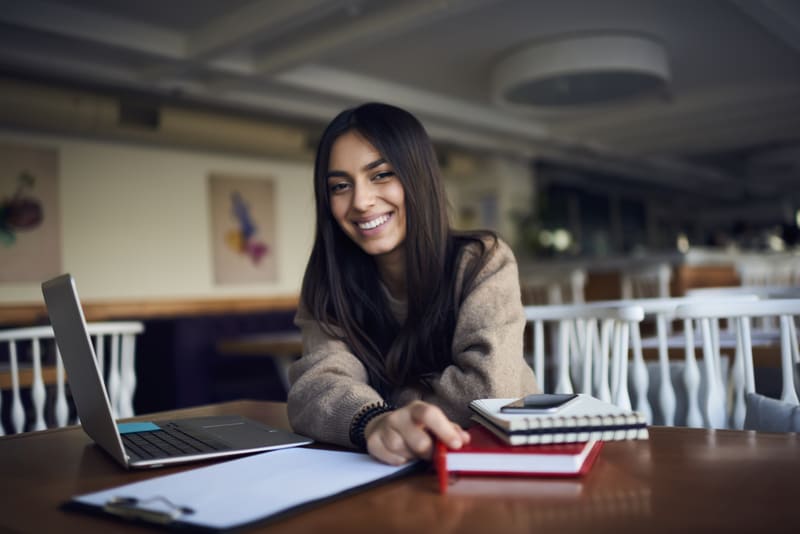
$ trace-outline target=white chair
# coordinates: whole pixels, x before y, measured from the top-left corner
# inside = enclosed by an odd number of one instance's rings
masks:
[[[688,350],[685,334],[673,335],[671,326],[678,306],[695,303],[723,301],[727,302],[751,303],[758,300],[758,296],[745,294],[736,294],[727,296],[722,295],[707,299],[699,297],[684,297],[641,299],[620,302],[624,304],[635,304],[642,307],[646,319],[655,320],[656,332],[655,338],[647,338],[641,341],[644,348],[656,348],[658,355],[658,389],[656,397],[663,424],[670,426],[676,424],[678,403],[677,385],[683,385],[683,394],[686,408],[685,419],[687,425],[698,427],[703,425],[703,420],[700,414],[700,377],[706,377],[699,367],[693,349],[701,342],[696,336],[692,337],[692,350]],[[672,378],[673,363],[669,358],[669,348],[684,347],[684,361],[680,363],[682,384],[674,384]],[[736,346],[734,340],[729,336],[720,340],[717,322],[710,326],[716,334],[716,349],[718,358],[720,348]]]
[[[800,285],[800,255],[792,253],[762,253],[760,254],[743,254],[736,259],[736,268],[743,286],[793,286]]]
[[[531,327],[533,353],[532,364],[541,390],[568,393],[576,391],[593,395],[627,409],[631,409],[631,401],[628,389],[628,369],[627,360],[629,335],[633,327],[638,334],[638,324],[643,318],[642,308],[635,306],[597,306],[585,304],[575,305],[525,306],[526,318]],[[556,327],[555,358],[556,377],[554,387],[548,387],[545,378],[545,324]],[[634,373],[646,373],[643,360],[634,358]],[[640,399],[635,408],[649,415],[649,406]]]
[[[719,340],[714,338],[713,323],[721,318],[731,318],[735,321],[737,342],[733,367],[733,402],[731,407],[725,407],[725,395],[718,392],[712,387],[707,393],[704,416],[708,425],[714,427],[725,427],[725,416],[730,412],[732,427],[743,428],[746,418],[758,419],[757,414],[748,413],[759,408],[755,390],[754,366],[752,353],[751,318],[777,318],[780,323],[780,337],[782,380],[781,400],[787,409],[797,409],[798,397],[794,382],[795,366],[800,359],[796,329],[794,321],[800,313],[800,299],[773,299],[754,302],[733,302],[729,301],[701,302],[683,305],[676,310],[675,316],[689,323],[693,320],[699,321],[702,329],[704,359],[717,365]],[[691,332],[687,331],[687,339]],[[689,350],[687,340],[687,355]]]
[[[670,294],[671,268],[669,264],[665,263],[655,263],[634,266],[623,269],[620,276],[621,290],[621,296],[622,300],[626,300],[646,298],[668,298]]]
[[[530,273],[521,273],[520,282],[523,303],[527,305],[557,305],[569,303],[578,304],[585,302],[585,288],[587,276],[585,270],[577,268],[561,270],[540,270]]]
[[[11,329],[0,331],[0,345],[6,345],[8,357],[8,369],[3,374],[2,384],[8,384],[11,392],[10,418],[13,432],[17,433],[27,430],[42,430],[47,428],[48,420],[55,426],[60,427],[69,424],[69,413],[63,364],[54,339],[52,326],[42,326]],[[133,398],[136,386],[135,360],[135,336],[143,332],[143,324],[139,322],[97,322],[87,324],[89,335],[93,338],[95,351],[101,374],[105,379],[107,390],[115,417],[130,417],[134,415]],[[53,412],[46,417],[46,409],[49,404],[46,383],[56,388],[52,398]],[[26,388],[30,390],[30,403],[23,402],[23,392]],[[26,421],[27,408],[32,409],[32,421]],[[0,424],[0,435],[5,434],[5,429]]]

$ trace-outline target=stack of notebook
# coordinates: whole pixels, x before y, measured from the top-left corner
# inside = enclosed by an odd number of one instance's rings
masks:
[[[647,439],[648,435],[645,418],[642,414],[620,408],[612,404],[587,395],[580,394],[577,399],[554,413],[542,414],[519,414],[502,412],[501,407],[515,400],[499,398],[474,400],[470,404],[470,409],[474,412],[473,419],[505,443],[512,445],[574,443],[594,441],[613,441],[635,439]]]

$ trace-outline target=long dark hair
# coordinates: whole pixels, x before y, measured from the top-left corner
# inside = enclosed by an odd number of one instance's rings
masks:
[[[303,280],[302,292],[304,305],[327,333],[343,340],[367,368],[371,385],[385,395],[391,388],[425,381],[425,377],[441,371],[452,362],[452,343],[458,309],[464,296],[455,294],[456,275],[465,244],[476,243],[479,251],[464,272],[462,287],[468,289],[496,246],[496,237],[490,233],[456,233],[449,227],[447,204],[439,167],[432,145],[422,124],[411,114],[397,107],[378,103],[370,103],[340,112],[325,129],[317,150],[314,173],[316,208],[316,237]],[[388,161],[404,188],[406,219],[405,259],[406,263],[407,319],[403,325],[395,320],[382,288],[376,262],[348,237],[333,218],[330,207],[327,177],[332,146],[341,135],[352,130],[359,133]]]

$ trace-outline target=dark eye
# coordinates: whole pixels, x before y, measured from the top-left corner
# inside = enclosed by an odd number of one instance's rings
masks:
[[[382,171],[373,176],[373,181],[378,181],[385,180],[391,178],[395,174],[391,171]]]
[[[340,182],[332,184],[329,187],[330,192],[333,194],[339,193],[344,191],[348,188],[350,184],[346,182]]]

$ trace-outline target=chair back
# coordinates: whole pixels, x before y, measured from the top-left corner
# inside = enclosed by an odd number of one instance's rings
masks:
[[[702,331],[704,360],[712,367],[718,364],[719,340],[714,337],[713,323],[721,318],[728,318],[734,320],[736,335],[736,349],[733,366],[733,405],[731,409],[732,425],[736,428],[743,428],[747,417],[753,419],[752,414],[747,413],[751,406],[756,409],[759,404],[769,407],[770,403],[748,403],[748,398],[756,394],[753,352],[754,337],[751,328],[751,320],[762,318],[776,318],[780,325],[781,385],[781,401],[790,409],[799,405],[795,374],[795,367],[800,359],[795,321],[800,314],[800,299],[770,299],[753,302],[723,301],[711,302],[699,302],[680,306],[676,311],[675,317],[683,320],[687,327],[687,359],[690,349],[691,321],[698,321]],[[712,426],[716,427],[720,420],[719,405],[724,406],[725,397],[724,392],[707,392],[705,415]]]
[[[5,428],[0,420],[0,435],[70,425],[70,411],[66,389],[64,368],[51,326],[39,326],[0,330],[0,354],[6,353],[8,363],[0,373],[0,392],[9,390],[10,401],[9,414],[10,428]],[[135,358],[135,336],[143,332],[144,328],[142,322],[94,322],[86,325],[93,344],[101,374],[104,378],[115,418],[134,416],[133,399],[136,387]],[[2,395],[0,395],[0,414],[2,414]]]
[[[582,269],[575,269],[539,271],[533,273],[521,273],[520,278],[520,284],[522,295],[522,300],[525,305],[556,305],[572,303],[579,304],[585,301],[586,272]]]
[[[622,270],[620,278],[621,289],[621,298],[624,300],[648,298],[668,298],[670,294],[671,268],[669,264],[665,263],[656,263],[629,267]]]
[[[593,395],[627,409],[632,407],[628,386],[628,372],[627,357],[630,332],[635,331],[638,340],[638,324],[643,318],[642,308],[635,306],[597,306],[589,304],[573,305],[525,306],[525,312],[530,328],[533,366],[541,391],[564,393],[579,392]],[[550,349],[556,353],[552,363],[555,370],[554,386],[550,387],[546,380],[545,353],[545,338],[546,326],[554,328],[556,335]],[[646,399],[637,401],[637,409],[649,416],[649,406]],[[636,374],[646,373],[644,362],[640,360],[641,367],[633,366]]]

